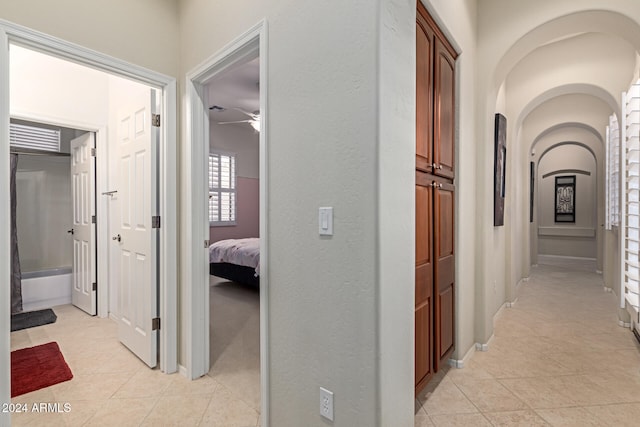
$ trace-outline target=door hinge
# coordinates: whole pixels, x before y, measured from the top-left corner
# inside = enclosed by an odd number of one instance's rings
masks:
[[[92,157],[96,157],[96,148],[91,148],[91,155]]]
[[[160,330],[160,318],[158,317],[152,319],[152,331],[155,330]]]
[[[151,122],[152,126],[156,127],[160,127],[161,120],[160,119],[160,115],[158,114],[152,114],[151,118]]]
[[[92,285],[92,289],[93,291],[97,291],[97,282],[93,282]]]
[[[210,244],[209,240],[204,240],[204,246],[205,248],[209,248]]]
[[[97,224],[95,223],[97,222],[96,215],[92,215],[91,219],[91,223],[93,224]]]
[[[152,216],[152,228],[160,228],[160,216]]]

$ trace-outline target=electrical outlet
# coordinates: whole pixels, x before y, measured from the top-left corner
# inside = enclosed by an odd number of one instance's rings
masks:
[[[334,420],[334,408],[333,393],[330,391],[320,387],[320,415],[332,421]]]

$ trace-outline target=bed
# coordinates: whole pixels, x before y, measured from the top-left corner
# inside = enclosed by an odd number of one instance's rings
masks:
[[[259,286],[260,261],[259,252],[259,238],[246,238],[242,239],[229,239],[216,242],[210,245],[209,250],[210,274],[239,283],[255,286]]]

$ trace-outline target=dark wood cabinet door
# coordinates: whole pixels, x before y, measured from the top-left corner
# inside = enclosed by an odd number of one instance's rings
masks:
[[[434,327],[434,367],[436,372],[446,364],[447,358],[454,349],[455,338],[454,334],[455,328],[455,282],[454,237],[454,185],[440,182],[434,190]]]
[[[433,153],[433,64],[434,43],[435,37],[433,31],[427,23],[424,17],[418,13],[416,27],[416,170],[432,173]]]
[[[432,188],[427,184],[427,180],[420,182],[424,174],[417,172],[417,184],[415,188],[416,214],[415,269],[415,378],[416,394],[420,391],[433,375],[433,246],[432,225]]]
[[[434,46],[435,53],[434,62],[434,144],[433,161],[435,165],[433,173],[446,178],[454,178],[455,173],[454,169],[455,159],[455,85],[455,61],[454,57],[440,40],[436,38]]]

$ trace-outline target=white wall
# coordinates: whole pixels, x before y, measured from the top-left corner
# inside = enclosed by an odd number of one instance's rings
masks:
[[[319,425],[318,396],[320,385],[336,393],[336,425],[375,425],[377,417],[376,313],[377,277],[375,270],[376,248],[376,126],[376,40],[372,36],[377,30],[375,9],[361,0],[341,4],[339,14],[322,3],[306,1],[293,3],[284,1],[217,3],[193,0],[180,3],[182,63],[184,73],[218,51],[224,44],[237,37],[265,16],[269,20],[268,75],[266,83],[268,94],[268,178],[269,204],[268,235],[270,296],[268,304],[270,316],[269,357],[270,423],[275,426]],[[334,206],[334,237],[327,239],[317,236],[317,210],[319,206]],[[349,38],[334,29],[349,27]],[[300,37],[311,33],[315,37]]]
[[[219,125],[212,121],[210,127],[210,150],[220,150],[224,152],[231,152],[236,154],[236,173],[238,177],[259,179],[259,133],[255,132],[248,124]]]
[[[27,0],[18,2],[11,0],[0,0],[0,18],[80,45],[168,75],[175,75],[177,71],[178,23],[176,16],[178,12],[177,2],[173,0],[111,0],[107,2],[94,0],[62,0],[54,2],[46,0]]]
[[[104,73],[13,45],[10,48],[11,63],[10,61],[10,100],[11,116],[45,123],[73,125],[77,128],[93,128],[106,125],[108,113],[108,104],[104,101],[108,95],[108,76]]]

